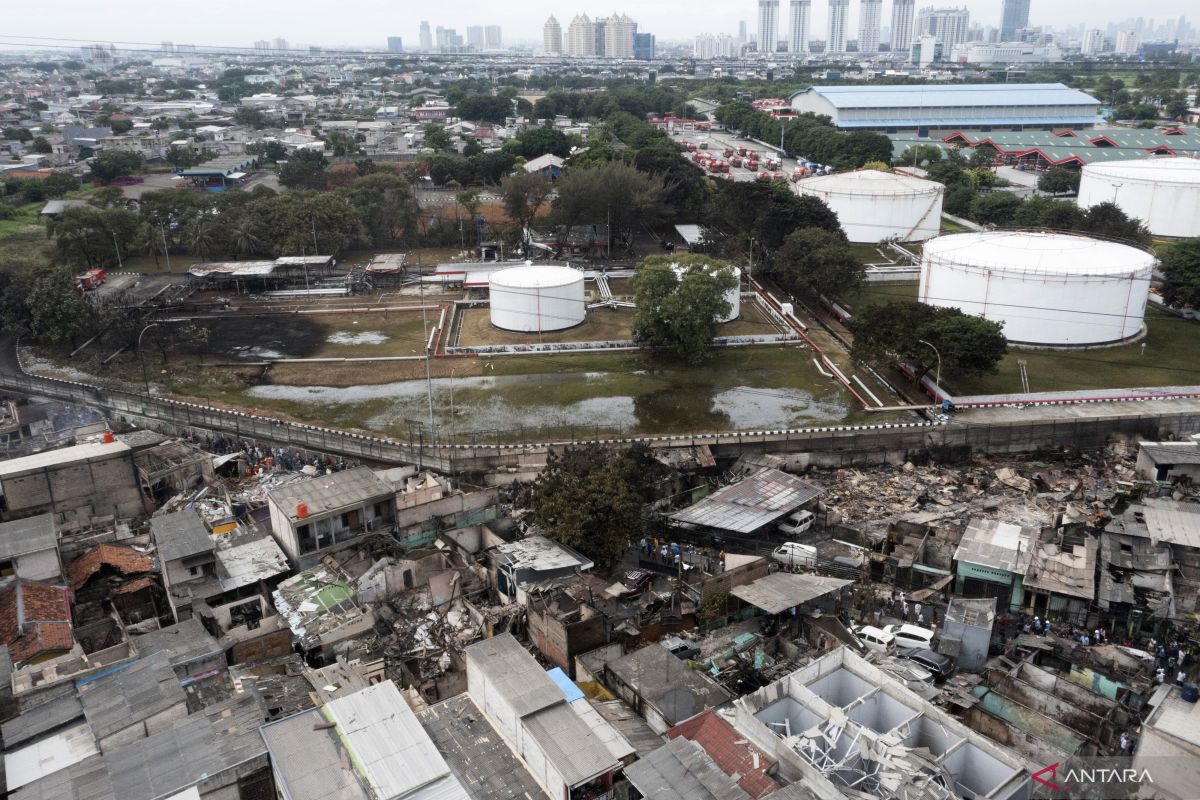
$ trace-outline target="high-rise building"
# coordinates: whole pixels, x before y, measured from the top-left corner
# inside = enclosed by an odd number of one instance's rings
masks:
[[[1083,55],[1099,55],[1106,51],[1108,43],[1103,31],[1096,29],[1090,29],[1085,32],[1081,42],[1081,51]]]
[[[1115,51],[1117,55],[1132,56],[1137,55],[1140,43],[1136,32],[1131,30],[1123,30],[1118,32],[1115,45]]]
[[[637,32],[637,23],[623,13],[612,15],[605,20],[604,29],[604,56],[608,58],[629,59],[634,58],[634,37]],[[597,28],[601,27],[598,22]]]
[[[484,47],[484,30],[483,26],[475,25],[466,27],[466,42],[468,46],[481,51]]]
[[[858,51],[864,53],[878,53],[880,42],[880,32],[883,0],[861,0],[860,7],[860,19],[858,41]]]
[[[419,39],[420,49],[423,51],[431,51],[433,48],[433,42],[430,25],[428,21],[421,21],[420,26]]]
[[[936,61],[942,60],[945,51],[942,43],[933,35],[919,35],[914,40],[911,46],[911,62],[920,66],[927,66]]]
[[[285,51],[289,49],[289,44],[287,40],[282,38],[275,38],[273,41],[273,49],[277,51]]]
[[[915,0],[893,0],[891,30],[891,50],[897,53],[906,54],[913,39]]]
[[[748,41],[748,37],[747,24],[746,20],[739,20],[738,37],[739,43],[744,44]]]
[[[778,42],[778,26],[779,0],[758,0],[758,34],[757,43],[759,52],[768,53],[773,53],[777,50]]]
[[[1000,42],[1007,42],[1019,41],[1017,34],[1022,29],[1028,28],[1029,24],[1030,0],[1003,0],[1000,31]]]
[[[173,42],[165,40],[161,42],[161,52],[165,54],[173,54],[175,51],[175,47]]]
[[[497,50],[503,48],[502,31],[501,26],[497,25],[489,25],[485,27],[485,47],[490,50]]]
[[[608,19],[604,17],[599,17],[593,20],[593,54],[597,57],[604,57],[606,52],[606,28]]]
[[[811,0],[790,0],[790,24],[788,40],[788,51],[792,53],[807,53],[809,48]]]
[[[717,58],[733,58],[739,54],[741,44],[736,37],[726,34],[702,34],[695,38],[693,48],[693,57],[699,60],[707,60]]]
[[[829,0],[829,19],[828,34],[825,51],[827,53],[844,53],[846,49],[847,32],[850,0]]]
[[[258,40],[254,42],[254,50],[256,55],[263,56],[268,55],[271,50],[271,43],[267,40]]]
[[[969,11],[966,7],[960,8],[943,8],[925,7],[918,12],[915,26],[914,39],[921,36],[933,36],[942,46],[943,52],[948,54],[958,45],[966,41],[970,24]]]
[[[647,33],[634,33],[633,40],[633,60],[650,61],[654,60],[655,46],[655,38],[653,34]]]
[[[387,49],[389,53],[399,53],[403,52],[402,38],[398,36],[387,37]]]
[[[543,29],[543,52],[548,55],[561,55],[563,51],[563,38],[561,25],[552,14],[544,24]]]
[[[575,57],[590,57],[596,55],[595,46],[595,25],[585,12],[584,14],[575,15],[568,27],[565,39],[565,48],[567,55]]]

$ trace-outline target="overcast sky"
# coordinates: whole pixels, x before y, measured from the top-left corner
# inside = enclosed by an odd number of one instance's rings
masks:
[[[745,19],[752,33],[756,25],[756,0],[726,2],[688,3],[677,0],[644,0],[606,5],[554,5],[526,0],[483,2],[479,0],[442,0],[433,4],[373,0],[340,0],[330,3],[307,0],[213,0],[185,5],[157,0],[120,0],[116,3],[99,3],[94,0],[57,0],[50,7],[33,2],[13,2],[4,10],[4,33],[17,36],[157,43],[162,40],[217,46],[250,46],[255,39],[285,38],[292,44],[319,44],[330,48],[344,46],[384,46],[386,35],[401,35],[407,48],[417,47],[420,19],[464,33],[467,25],[500,24],[506,41],[540,39],[542,23],[553,12],[565,29],[573,15],[584,10],[591,16],[623,12],[639,23],[639,30],[655,33],[660,40],[685,40],[701,33],[737,33],[738,20]],[[1031,23],[1062,27],[1083,22],[1098,27],[1138,15],[1161,21],[1196,8],[1191,0],[1086,0],[1032,0]],[[939,0],[938,6],[964,4],[970,7],[973,22],[998,26],[1001,0]],[[812,37],[824,39],[827,20],[827,0],[813,0]],[[788,0],[781,0],[781,39],[787,26]],[[859,1],[852,0],[851,36],[856,34]],[[891,0],[884,3],[883,25],[890,24]],[[931,4],[918,0],[917,8]]]

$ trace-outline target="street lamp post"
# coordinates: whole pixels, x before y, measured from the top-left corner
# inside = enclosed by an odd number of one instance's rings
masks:
[[[940,353],[934,345],[925,340],[918,340],[920,343],[930,347],[934,351],[937,358],[937,367],[935,377],[935,405],[940,399],[937,393],[941,391],[940,381],[941,365],[942,360],[941,359]]]

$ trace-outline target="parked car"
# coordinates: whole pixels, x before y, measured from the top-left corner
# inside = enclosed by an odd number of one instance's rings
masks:
[[[911,661],[930,671],[938,683],[943,682],[955,672],[956,667],[953,659],[925,648],[900,648],[897,652],[898,657]]]
[[[626,573],[622,579],[622,583],[629,591],[638,593],[646,591],[652,585],[655,575],[651,572],[646,570],[636,569]]]
[[[687,660],[696,658],[701,652],[700,648],[697,643],[689,639],[677,636],[669,636],[662,640],[662,645],[668,649],[673,655],[682,660]]]
[[[808,530],[812,527],[815,520],[815,516],[812,511],[802,510],[789,515],[785,521],[778,524],[777,528],[781,532],[787,535],[796,535],[804,532]]]
[[[895,636],[897,646],[901,647],[931,649],[935,634],[934,631],[920,626],[908,624],[888,625],[883,629]]]
[[[895,651],[895,638],[885,630],[872,626],[859,626],[851,630],[867,648],[891,656]]]
[[[776,562],[788,567],[804,567],[811,568],[815,566],[817,559],[817,552],[814,546],[792,542],[788,542],[779,546],[772,552],[771,557]]]

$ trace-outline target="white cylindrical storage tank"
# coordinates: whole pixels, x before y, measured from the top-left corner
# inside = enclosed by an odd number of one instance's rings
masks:
[[[1107,202],[1113,202],[1128,216],[1142,220],[1153,235],[1176,237],[1190,237],[1200,235],[1200,160],[1188,157],[1167,157],[1094,163],[1083,166],[1077,203],[1083,209]]]
[[[905,175],[874,170],[858,171],[809,177],[795,183],[796,192],[820,198],[836,213],[849,241],[856,243],[873,243],[888,239],[903,241],[923,241],[939,235],[945,186],[939,183]]]
[[[965,313],[1004,323],[1003,334],[1012,343],[1051,346],[1079,346],[1118,343],[1141,332],[1151,276],[1156,260],[1152,254],[1135,247],[1074,234],[1018,231],[994,231],[941,236],[924,244],[918,299],[930,305],[959,308]]]
[[[717,323],[728,323],[740,317],[741,287],[742,270],[735,266],[729,266],[736,281],[735,287],[727,291],[724,296],[725,301],[729,304],[729,311],[726,315],[717,317]],[[682,279],[686,268],[674,263],[672,267],[678,278]],[[716,275],[716,269],[712,274]]]
[[[583,272],[564,266],[536,266],[526,265],[496,271],[489,278],[491,324],[499,328],[519,332],[540,332],[566,329],[582,323],[586,314]]]

